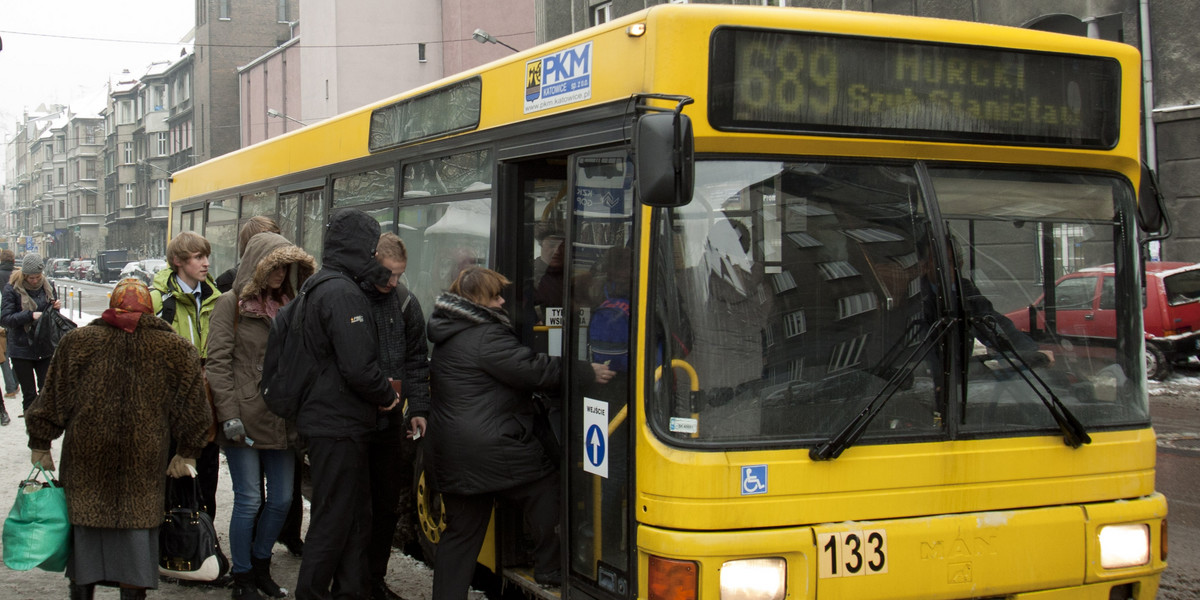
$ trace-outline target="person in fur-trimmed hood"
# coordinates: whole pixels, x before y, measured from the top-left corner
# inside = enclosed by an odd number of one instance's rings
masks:
[[[268,410],[259,390],[271,322],[279,310],[296,296],[298,288],[316,271],[315,259],[277,233],[263,232],[249,238],[230,293],[219,296],[209,323],[207,374],[220,426],[217,440],[226,454],[234,495],[229,538],[234,583],[233,598],[259,598],[256,588],[270,597],[286,596],[270,575],[271,552],[291,506],[296,454],[289,449],[290,425]],[[266,478],[266,501],[259,495],[264,474]],[[255,528],[255,521],[260,505],[264,508]]]
[[[535,580],[542,585],[561,585],[560,551],[555,530],[559,517],[557,468],[535,429],[536,406],[531,392],[556,390],[562,383],[562,358],[536,352],[522,344],[502,307],[505,301],[500,292],[511,282],[501,274],[480,266],[463,269],[448,291],[437,298],[428,327],[428,338],[434,345],[431,356],[429,433],[437,488],[442,495],[447,527],[441,537],[435,559],[433,599],[464,599],[486,531],[494,500],[502,497],[523,507],[534,541]],[[592,364],[597,383],[607,383],[615,374],[604,365]]]
[[[118,283],[101,318],[65,334],[53,357],[44,388],[25,416],[32,462],[52,471],[51,440],[62,436],[60,479],[65,491],[72,530],[72,552],[66,572],[71,584],[71,598],[92,599],[95,583],[121,584],[121,599],[145,598],[145,589],[158,587],[158,527],[162,523],[165,500],[164,471],[173,478],[188,475],[206,443],[211,414],[205,395],[199,355],[192,345],[177,335],[167,323],[153,315],[149,289],[135,278]],[[167,465],[170,439],[177,440],[177,454]]]

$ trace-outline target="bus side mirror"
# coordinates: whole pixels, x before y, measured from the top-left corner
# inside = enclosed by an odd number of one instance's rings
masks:
[[[1139,227],[1143,232],[1150,233],[1159,232],[1168,222],[1163,198],[1159,189],[1153,172],[1143,163],[1141,171],[1140,182],[1137,201],[1137,219]]]
[[[694,185],[694,138],[690,118],[685,115],[669,112],[643,114],[636,122],[633,139],[635,167],[640,200],[645,205],[668,208],[684,206],[691,201]]]

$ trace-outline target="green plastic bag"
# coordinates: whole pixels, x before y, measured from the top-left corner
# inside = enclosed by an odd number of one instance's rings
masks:
[[[71,533],[64,490],[56,481],[50,478],[40,466],[35,466],[25,481],[20,482],[16,500],[3,526],[3,561],[10,569],[24,571],[37,567],[47,571],[61,572],[65,570],[70,551]]]

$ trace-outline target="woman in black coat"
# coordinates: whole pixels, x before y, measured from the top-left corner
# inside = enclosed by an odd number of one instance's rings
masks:
[[[522,505],[534,541],[535,579],[544,586],[561,584],[559,541],[554,531],[559,519],[558,470],[534,432],[536,408],[531,392],[556,390],[561,384],[562,359],[537,353],[522,344],[503,310],[501,292],[511,282],[501,274],[482,267],[470,267],[461,272],[449,291],[436,300],[428,328],[428,339],[434,344],[430,365],[431,405],[429,433],[438,490],[442,495],[447,527],[440,540],[435,561],[433,592],[434,600],[461,600],[465,598],[495,498],[502,497]],[[598,382],[607,382],[615,374],[604,365],[592,365]]]

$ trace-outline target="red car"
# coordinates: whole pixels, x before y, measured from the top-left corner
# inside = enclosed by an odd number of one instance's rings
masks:
[[[1148,262],[1146,266],[1146,296],[1143,316],[1146,341],[1146,356],[1147,374],[1151,379],[1162,379],[1170,374],[1172,364],[1200,355],[1200,264],[1180,262]],[[1055,287],[1057,331],[1063,337],[1102,338],[1116,338],[1115,286],[1113,265],[1106,265],[1069,274],[1058,280]],[[1023,309],[1006,315],[1021,331],[1029,331],[1030,311]],[[1039,331],[1045,328],[1043,299],[1039,298],[1035,305]]]

